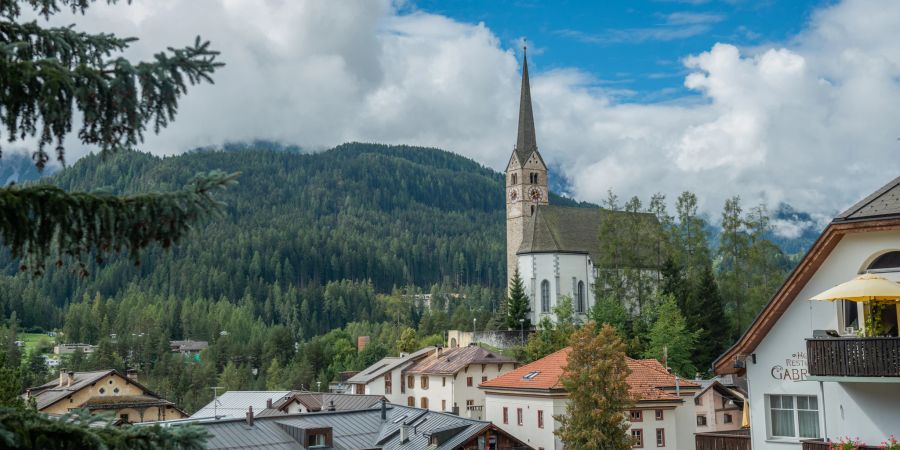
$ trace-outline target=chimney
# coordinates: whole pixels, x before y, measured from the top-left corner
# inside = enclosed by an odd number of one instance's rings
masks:
[[[272,400],[270,397],[268,400],[267,398],[266,405],[267,409],[271,409],[272,407]]]
[[[250,405],[247,413],[246,414],[246,421],[248,425],[252,427],[254,424],[254,415],[252,405]]]
[[[451,414],[459,416],[459,408],[458,404],[454,402],[454,404],[451,411]]]
[[[126,376],[129,380],[136,381],[138,380],[138,371],[135,369],[131,368],[126,370]]]
[[[386,406],[387,402],[385,398],[382,398],[380,403],[381,409],[381,420],[386,422],[387,418],[387,410]]]
[[[68,369],[64,368],[60,368],[59,371],[59,382],[58,386],[61,387],[65,386],[67,382],[68,378]]]
[[[358,352],[362,352],[366,346],[367,346],[370,341],[370,337],[368,336],[358,336],[357,340],[357,344]]]
[[[437,355],[438,357],[442,356],[443,350],[443,346],[441,345],[437,345],[436,347],[437,351]]]
[[[405,424],[401,424],[400,429],[400,444],[404,444],[408,442],[409,440],[409,425]]]
[[[327,411],[336,411],[336,408],[333,400],[330,400],[327,409]]]
[[[61,386],[63,381],[65,382],[65,386],[70,388],[74,379],[74,374],[75,372],[71,370],[64,370],[66,371],[61,371],[61,374],[65,373],[64,378],[61,378]]]

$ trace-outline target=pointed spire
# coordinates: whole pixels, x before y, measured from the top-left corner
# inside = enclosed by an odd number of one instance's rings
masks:
[[[523,49],[523,63],[518,130],[517,142],[515,149],[520,161],[525,161],[532,153],[537,151],[536,137],[535,130],[531,99],[527,60],[527,45]]]

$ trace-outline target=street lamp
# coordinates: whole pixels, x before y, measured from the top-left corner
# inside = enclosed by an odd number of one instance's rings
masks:
[[[473,318],[473,337],[474,339],[474,335],[477,330],[476,324],[477,322],[477,318]]]
[[[519,321],[520,322],[521,336],[522,345],[524,346],[525,345],[524,334],[524,318],[520,318]]]

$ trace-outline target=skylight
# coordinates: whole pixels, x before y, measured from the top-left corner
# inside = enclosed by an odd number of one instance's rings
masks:
[[[532,371],[522,377],[525,380],[531,380],[533,379],[540,374],[540,371]]]
[[[403,415],[393,420],[392,423],[398,423],[402,421],[407,417],[408,417],[407,415]]]

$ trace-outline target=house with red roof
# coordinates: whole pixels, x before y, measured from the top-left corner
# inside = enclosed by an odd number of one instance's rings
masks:
[[[563,445],[553,433],[560,425],[553,417],[565,414],[569,395],[561,381],[571,348],[566,348],[483,383],[479,387],[485,394],[485,419],[538,450],[563,449]],[[693,397],[700,389],[700,385],[690,380],[679,379],[655,359],[626,359],[631,372],[627,379],[631,392],[637,400],[634,407],[626,413],[631,424],[630,432],[637,441],[635,448],[684,449],[694,448],[694,410]]]

